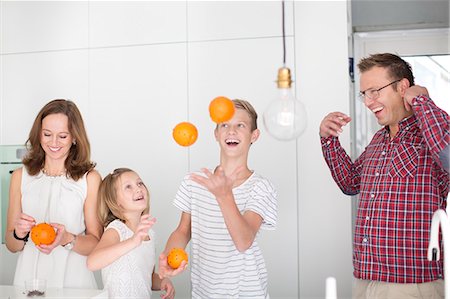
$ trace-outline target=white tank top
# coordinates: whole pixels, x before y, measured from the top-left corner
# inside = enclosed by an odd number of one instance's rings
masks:
[[[151,298],[152,275],[155,264],[155,233],[151,228],[149,231],[150,240],[144,241],[138,246],[109,265],[102,269],[102,274],[103,282],[109,298]],[[114,229],[120,235],[120,241],[126,240],[132,237],[134,233],[124,223],[119,220],[113,220],[107,227],[105,231],[109,229]]]
[[[22,212],[35,218],[36,223],[45,222],[59,223],[65,225],[66,230],[76,235],[84,233],[86,228],[84,218],[84,204],[87,194],[87,185],[86,174],[77,181],[66,177],[65,175],[53,177],[40,173],[31,177],[23,166],[21,187],[22,199]],[[24,280],[35,278],[47,279],[47,287],[88,288],[98,288],[92,272],[86,268],[86,257],[59,246],[48,255],[43,254],[38,251],[30,238],[23,250],[19,255],[14,280],[14,285],[24,285]]]

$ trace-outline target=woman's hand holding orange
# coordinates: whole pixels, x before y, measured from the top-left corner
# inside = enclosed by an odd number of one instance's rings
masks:
[[[24,213],[21,213],[19,218],[16,222],[14,228],[16,234],[19,238],[23,238],[24,237],[29,233],[31,229],[36,223],[35,219],[32,217]]]
[[[54,249],[55,248],[65,243],[63,242],[65,234],[69,234],[71,233],[67,232],[64,225],[57,223],[49,223],[52,227],[56,228],[56,237],[53,243],[52,243],[48,245],[43,244],[41,245],[37,245],[38,250],[47,255],[51,253]]]

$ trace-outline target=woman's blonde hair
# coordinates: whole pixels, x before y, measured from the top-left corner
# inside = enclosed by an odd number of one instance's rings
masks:
[[[105,177],[100,185],[99,189],[98,198],[99,196],[98,205],[98,213],[99,219],[103,226],[105,227],[114,220],[118,219],[123,222],[127,222],[123,214],[123,209],[119,205],[117,201],[117,183],[121,176],[123,174],[127,172],[136,172],[128,168],[119,168],[116,169]],[[144,185],[146,187],[148,199],[149,198],[146,209],[144,210],[142,214],[145,214],[149,212],[150,201],[150,197],[148,188]]]

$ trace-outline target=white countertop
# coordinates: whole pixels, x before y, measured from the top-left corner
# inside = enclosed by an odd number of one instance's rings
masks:
[[[79,289],[59,288],[55,288],[47,287],[46,291],[44,296],[38,296],[28,297],[24,287],[5,285],[0,285],[0,299],[27,298],[37,298],[35,299],[44,298],[75,298],[79,299],[84,298],[108,298],[106,292],[102,290],[94,289]]]

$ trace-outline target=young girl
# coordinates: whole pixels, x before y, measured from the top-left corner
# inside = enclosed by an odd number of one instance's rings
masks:
[[[149,217],[149,192],[137,173],[128,168],[118,168],[104,178],[99,188],[99,204],[98,208],[100,220],[106,228],[97,246],[89,256],[87,260],[87,266],[92,271],[102,269],[102,279],[109,298],[151,298],[152,290],[165,290],[165,294],[161,295],[162,298],[173,298],[175,291],[170,279],[162,279],[154,272],[155,262],[155,251],[154,232],[151,228],[157,219]]]

